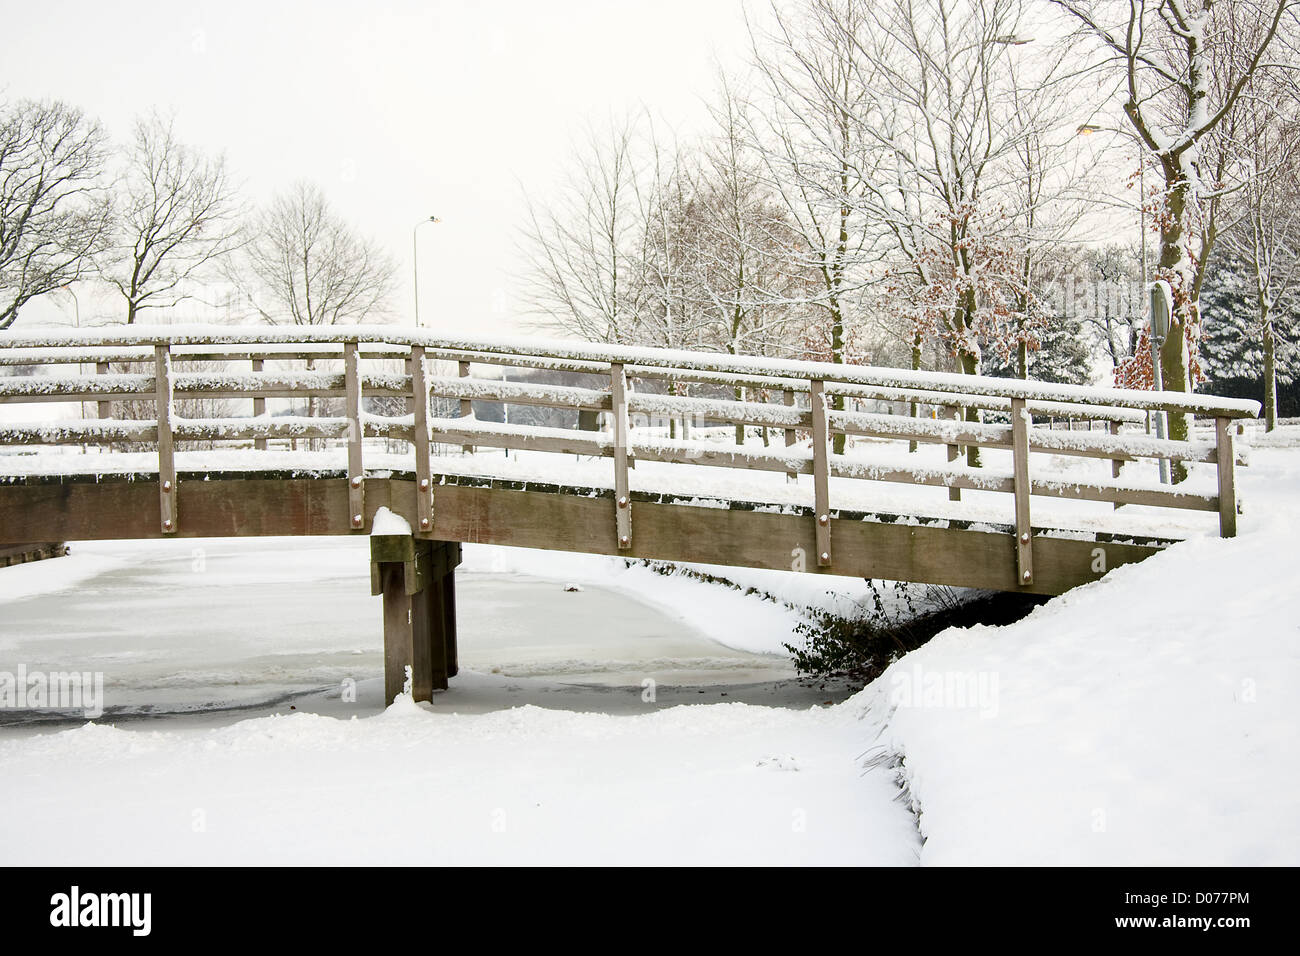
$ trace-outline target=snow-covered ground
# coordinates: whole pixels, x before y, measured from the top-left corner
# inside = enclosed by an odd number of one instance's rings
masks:
[[[932,864],[1089,864],[1248,865],[1300,863],[1300,550],[1300,427],[1258,441],[1250,467],[1242,471],[1246,511],[1238,539],[1195,539],[1063,595],[1011,626],[947,631],[905,658],[852,701],[868,727],[882,727],[878,754],[899,757],[926,841],[921,861]],[[961,707],[960,687],[975,690]]]
[[[322,688],[251,712],[94,722],[55,730],[27,725],[0,731],[0,769],[6,780],[0,820],[0,859],[16,863],[480,862],[775,863],[1298,863],[1300,628],[1300,429],[1262,439],[1241,479],[1246,512],[1236,541],[1200,536],[1053,601],[1014,626],[946,631],[847,702],[836,704],[792,692],[771,655],[789,635],[798,613],[782,603],[601,558],[467,548],[465,591],[482,581],[481,607],[504,585],[536,588],[527,605],[462,625],[463,676],[431,706],[403,699],[383,712],[377,676],[358,681],[355,703]],[[106,654],[105,631],[127,648],[140,619],[164,613],[174,589],[217,592],[224,574],[239,587],[269,587],[277,581],[316,582],[317,618],[297,633],[256,604],[241,609],[265,624],[245,634],[221,631],[229,607],[210,592],[201,627],[143,643],[164,662],[168,649],[209,669],[255,667],[241,655],[279,647],[321,666],[318,685],[377,668],[377,614],[349,544],[294,559],[275,543],[205,543],[205,572],[192,571],[193,554],[167,544],[78,547],[73,557],[0,571],[0,669],[42,659],[78,668],[77,646]],[[866,586],[840,579],[738,571],[733,577],[797,605],[855,600]],[[104,576],[147,582],[134,613],[93,590]],[[731,692],[682,682],[682,675],[714,657],[745,662],[719,675]],[[604,600],[564,636],[555,629],[563,600]],[[681,665],[663,687],[640,686],[669,660]],[[48,609],[43,638],[31,632],[34,601]],[[584,661],[606,652],[621,664],[603,674]],[[573,646],[550,657],[538,649],[562,637]],[[630,649],[660,642],[671,652]]]

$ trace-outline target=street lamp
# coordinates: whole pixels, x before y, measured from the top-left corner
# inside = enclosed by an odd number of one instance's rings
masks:
[[[437,223],[441,221],[438,217],[432,215],[417,222],[413,228],[413,263],[415,323],[416,328],[420,328],[419,311],[419,301],[418,278],[419,265],[418,258],[418,231],[420,226],[426,223]]]

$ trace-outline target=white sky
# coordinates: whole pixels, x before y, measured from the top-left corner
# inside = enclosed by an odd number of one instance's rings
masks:
[[[8,98],[57,96],[98,117],[116,139],[126,139],[133,116],[154,107],[175,111],[179,133],[189,142],[223,153],[250,200],[261,201],[299,177],[319,182],[342,215],[385,245],[400,265],[401,286],[393,306],[401,322],[412,321],[411,238],[413,224],[435,213],[443,222],[420,229],[421,322],[450,332],[507,331],[513,319],[523,190],[544,200],[584,123],[645,104],[676,128],[688,130],[702,122],[716,63],[739,64],[745,42],[741,0],[557,0],[323,2],[134,0],[128,5],[91,0],[13,4],[0,37],[0,92]],[[115,306],[81,295],[84,322]]]

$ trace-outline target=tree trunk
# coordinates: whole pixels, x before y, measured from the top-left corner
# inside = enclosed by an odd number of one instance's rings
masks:
[[[1170,391],[1191,392],[1187,332],[1193,313],[1193,292],[1186,274],[1187,264],[1183,238],[1190,184],[1181,174],[1170,175],[1167,170],[1167,181],[1174,180],[1175,184],[1169,192],[1167,216],[1161,228],[1161,272],[1167,277],[1177,277],[1184,281],[1173,282],[1175,302],[1171,303],[1170,331],[1160,351],[1160,358],[1164,389]],[[1168,414],[1168,438],[1178,441],[1188,441],[1192,433],[1192,418],[1188,413],[1172,413]],[[1171,462],[1172,481],[1177,484],[1187,478],[1188,470],[1185,461]]]
[[[958,344],[958,360],[963,374],[972,375],[980,375],[980,357],[971,338],[974,317],[978,305],[973,288],[968,288],[963,295],[964,300],[954,316],[954,324],[959,335]],[[976,468],[981,467],[980,449],[976,444],[967,445],[967,462],[969,467]],[[968,422],[979,423],[981,418],[980,409],[968,405],[965,411],[965,418]]]
[[[844,329],[842,314],[838,301],[836,299],[833,303],[832,318],[832,362],[838,364],[844,363],[843,348]],[[847,436],[841,433],[837,433],[832,435],[832,454],[843,455],[845,451]],[[845,397],[841,394],[831,395],[831,408],[835,411],[843,411],[845,407]]]
[[[922,351],[922,336],[918,330],[913,336],[911,355],[911,367],[913,371],[919,371],[921,367]],[[914,418],[918,416],[918,405],[913,401],[910,405],[910,415]],[[918,441],[909,441],[909,453],[916,453],[918,449]]]
[[[1263,369],[1264,407],[1265,427],[1267,432],[1274,431],[1277,421],[1277,389],[1275,359],[1275,333],[1271,316],[1267,303],[1264,303],[1263,343],[1264,367]]]

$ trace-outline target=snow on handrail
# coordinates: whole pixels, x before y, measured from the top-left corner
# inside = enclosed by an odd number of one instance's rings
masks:
[[[433,351],[528,354],[606,364],[747,374],[903,388],[923,388],[946,393],[995,395],[1028,400],[1178,411],[1216,417],[1259,417],[1259,402],[1167,391],[1159,393],[1102,387],[1063,385],[951,373],[933,372],[635,346],[593,344],[568,340],[506,337],[453,337],[386,326],[174,326],[116,327],[91,330],[48,330],[9,332],[0,338],[0,349],[31,349],[99,346],[333,344],[344,342],[408,347],[420,346]]]

